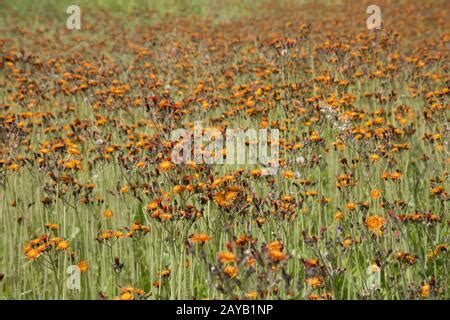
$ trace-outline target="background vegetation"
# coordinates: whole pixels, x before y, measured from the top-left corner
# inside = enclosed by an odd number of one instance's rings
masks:
[[[66,8],[72,1],[7,1],[1,1],[0,45],[0,299],[217,299],[449,299],[448,254],[449,219],[448,212],[448,80],[449,19],[446,1],[422,1],[380,2],[384,27],[378,32],[366,30],[367,4],[350,1],[321,2],[273,1],[80,1],[82,30],[66,30]],[[195,120],[203,120],[203,128],[275,128],[281,131],[280,171],[274,176],[260,176],[260,165],[173,165],[170,160],[171,149],[170,132],[179,127],[191,128]],[[66,287],[69,265],[76,265],[82,273],[79,292]]]

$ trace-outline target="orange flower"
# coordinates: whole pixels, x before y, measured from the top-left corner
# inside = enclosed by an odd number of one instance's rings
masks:
[[[342,246],[346,249],[350,248],[352,246],[353,242],[353,241],[350,237],[346,237],[342,242]]]
[[[280,241],[274,241],[266,244],[266,248],[269,250],[280,250],[282,249],[282,245]]]
[[[306,278],[305,281],[307,284],[308,285],[314,288],[321,286],[322,284],[323,283],[321,279],[317,277],[309,277],[311,278]]]
[[[13,171],[17,171],[21,168],[20,167],[18,164],[14,163],[12,163],[12,164],[8,166],[8,170]]]
[[[38,258],[41,253],[39,250],[35,249],[29,249],[28,251],[27,249],[26,255],[29,260],[33,260],[37,258]]]
[[[160,213],[158,217],[163,221],[170,221],[172,219],[173,215],[168,213]]]
[[[125,292],[120,295],[120,300],[133,300],[134,298],[132,294],[133,293],[127,292]]]
[[[420,295],[425,298],[429,296],[430,292],[430,285],[427,283],[426,283],[421,286],[421,288]]]
[[[212,237],[205,233],[199,233],[201,234],[196,234],[192,235],[191,240],[194,244],[195,243],[203,244],[212,239]]]
[[[113,216],[113,212],[110,210],[106,210],[103,212],[103,216],[106,218],[111,218]]]
[[[169,268],[165,269],[157,273],[157,275],[162,277],[165,278],[169,277],[171,273],[171,269],[167,269]]]
[[[334,219],[337,221],[341,220],[344,216],[344,213],[343,212],[339,210],[339,211],[336,212],[334,216]]]
[[[80,261],[77,265],[77,268],[78,266],[80,272],[83,273],[87,272],[89,268],[89,265],[87,261],[83,260],[84,261]]]
[[[256,221],[259,227],[260,226],[261,226],[265,224],[266,223],[266,219],[262,217],[258,217],[256,220]]]
[[[235,262],[236,260],[236,255],[234,253],[230,252],[221,252],[218,254],[218,258],[222,263],[231,262]]]
[[[236,268],[238,267],[232,266],[227,266],[224,268],[224,272],[228,277],[232,278],[236,277],[238,269]]]
[[[320,265],[320,264],[319,260],[315,259],[304,259],[302,260],[305,266],[310,268],[312,267],[316,267]]]
[[[138,162],[136,164],[137,169],[138,168],[144,168],[146,167],[146,163],[142,161]]]
[[[108,230],[104,231],[96,238],[99,240],[107,240],[111,238],[112,236],[112,232]]]
[[[427,255],[428,260],[432,260],[436,258],[443,252],[447,251],[448,247],[448,245],[446,244],[439,244],[435,246]]]
[[[112,236],[114,236],[116,238],[120,238],[124,236],[124,233],[122,231],[118,230],[112,232]]]
[[[394,180],[398,180],[404,175],[401,172],[397,171],[393,173],[390,176],[391,179]]]
[[[159,167],[162,172],[166,172],[172,168],[173,164],[171,162],[166,160],[166,161],[161,162],[159,165]]]
[[[153,201],[151,202],[146,205],[146,209],[149,210],[153,210],[158,208],[158,206],[159,206],[157,201]]]
[[[354,210],[356,208],[356,204],[352,202],[350,202],[346,204],[346,207],[350,210]]]
[[[81,167],[81,162],[78,160],[70,160],[64,163],[64,167],[67,169],[80,169]]]
[[[48,229],[53,230],[54,230],[58,229],[58,224],[52,223],[47,223],[43,225]]]
[[[380,189],[376,189],[371,192],[371,197],[374,199],[378,199],[380,197],[382,193]]]
[[[250,238],[246,236],[248,235],[242,235],[238,237],[235,242],[237,246],[241,246],[247,244],[250,239]]]
[[[177,186],[174,186],[172,190],[174,192],[172,193],[178,194],[182,192],[184,188],[182,187],[184,186],[179,185],[175,185]]]
[[[445,188],[441,186],[436,186],[432,188],[431,191],[434,195],[435,194],[439,195],[445,192]]]
[[[61,251],[63,251],[69,248],[69,242],[64,240],[64,241],[59,242],[57,245],[57,249]]]
[[[226,208],[230,207],[233,204],[237,197],[238,193],[239,192],[233,191],[220,191],[214,195],[214,201],[220,206]]]
[[[283,172],[283,176],[287,179],[293,179],[295,176],[294,172],[293,172],[289,170]]]
[[[375,232],[377,235],[381,235],[382,234],[382,230],[381,229],[384,225],[386,223],[386,219],[385,218],[380,216],[375,215],[373,216],[369,216],[365,219],[365,223],[368,229]]]
[[[282,251],[281,251],[276,249],[274,250],[269,251],[269,256],[273,261],[277,262],[282,261],[288,258],[287,257]]]

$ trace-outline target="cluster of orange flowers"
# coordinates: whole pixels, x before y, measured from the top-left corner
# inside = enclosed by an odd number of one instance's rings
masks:
[[[109,239],[130,238],[140,237],[147,234],[149,231],[150,233],[150,228],[141,224],[140,222],[134,222],[130,229],[127,227],[121,230],[107,230],[101,231],[97,237],[97,240],[101,242],[111,240]]]
[[[121,293],[120,293],[119,297],[113,298],[113,300],[140,300],[144,299],[145,295],[145,291],[141,289],[130,287],[122,287],[124,288],[120,288]]]
[[[66,251],[70,246],[68,241],[62,238],[58,237],[52,237],[47,234],[43,234],[37,238],[30,240],[24,247],[24,252],[26,256],[29,260],[33,260],[38,259],[41,255],[45,254],[52,255],[50,254]]]
[[[24,244],[25,258],[36,261],[40,256],[72,250],[97,258],[93,243],[109,246],[114,254],[158,252],[158,259],[142,259],[144,266],[133,268],[133,284],[166,298],[167,292],[203,295],[203,283],[208,277],[216,282],[210,287],[227,298],[289,297],[319,299],[392,295],[393,286],[385,285],[383,295],[375,289],[368,294],[362,280],[351,286],[355,273],[373,264],[383,271],[384,285],[400,267],[408,269],[408,278],[416,284],[415,297],[427,297],[442,293],[438,288],[446,276],[449,232],[448,193],[449,88],[448,55],[450,40],[445,0],[434,4],[405,2],[383,6],[383,29],[373,32],[365,29],[365,7],[360,3],[313,5],[271,1],[251,13],[251,17],[220,23],[198,17],[169,16],[131,30],[113,27],[106,11],[95,18],[86,13],[80,33],[21,31],[22,41],[13,40],[21,28],[9,27],[0,42],[0,181],[5,190],[5,219],[14,219],[23,230],[36,230],[33,221],[46,221],[48,212],[54,213],[55,223],[45,224],[46,233]],[[223,134],[230,128],[279,129],[280,139],[267,142],[280,147],[280,155],[271,161],[280,167],[274,175],[263,175],[263,164],[211,165],[192,160],[177,165],[171,155],[179,143],[170,138],[175,129],[195,130],[198,119],[203,121],[203,134],[215,130]],[[103,254],[98,262],[88,257],[77,265],[81,272],[112,265]],[[139,289],[123,287],[118,298],[125,300],[147,298],[147,294]],[[57,236],[59,229],[81,228],[83,236],[69,241]],[[7,241],[18,241],[9,226],[16,222],[0,223],[0,231]],[[166,290],[176,280],[194,288]],[[203,141],[192,143],[205,156],[210,153]],[[115,270],[127,270],[116,257]],[[246,147],[258,144],[256,140],[245,139]],[[131,237],[136,248],[130,249],[130,241],[115,240]],[[216,151],[227,155],[232,145]],[[413,21],[409,21],[403,12],[413,13]],[[110,287],[109,296],[117,295]]]

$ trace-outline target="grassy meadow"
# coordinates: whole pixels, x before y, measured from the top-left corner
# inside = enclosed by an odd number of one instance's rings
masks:
[[[66,29],[67,8],[73,1],[3,1],[0,7],[0,299],[440,299],[450,299],[449,256],[449,72],[450,25],[448,1],[380,1],[382,29],[367,30],[367,3],[358,1],[239,1],[235,0],[77,1],[81,9],[81,30]],[[250,129],[279,129],[279,144],[278,173],[263,176],[261,164],[175,164],[170,156],[177,142],[171,141],[171,132],[179,128],[193,129],[195,121],[202,121],[203,130]],[[79,275],[79,289],[69,286],[74,273]]]

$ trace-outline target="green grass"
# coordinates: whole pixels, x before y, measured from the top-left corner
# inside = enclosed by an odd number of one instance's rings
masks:
[[[234,1],[78,1],[82,9],[82,31],[65,31],[66,8],[72,1],[8,1],[3,1],[1,29],[11,41],[1,45],[0,103],[10,107],[0,109],[1,125],[11,131],[1,131],[0,176],[0,236],[0,299],[98,299],[100,291],[111,298],[120,296],[120,288],[130,286],[144,290],[150,299],[218,299],[245,298],[248,292],[260,291],[258,298],[281,299],[306,299],[312,294],[330,294],[335,299],[449,299],[448,252],[428,260],[428,255],[436,245],[448,243],[449,229],[448,196],[437,197],[429,191],[437,184],[448,190],[448,150],[436,147],[447,142],[448,95],[425,100],[426,93],[444,89],[448,80],[442,30],[446,25],[438,5],[429,17],[419,3],[406,2],[399,7],[386,2],[386,29],[381,32],[375,46],[364,26],[364,6],[360,4],[341,6],[341,2],[320,3],[313,7],[302,2]],[[282,149],[286,165],[273,177],[251,177],[248,171],[259,167],[247,165],[200,167],[177,166],[165,173],[158,171],[158,165],[169,155],[169,150],[161,145],[169,139],[170,129],[182,127],[196,120],[203,120],[203,126],[228,126],[234,128],[259,128],[267,117],[268,127],[279,128],[285,145],[304,144],[297,150]],[[192,205],[202,212],[202,217],[194,220],[158,221],[144,207],[191,176],[191,184],[208,183],[227,174],[235,174],[243,197],[227,211],[212,200],[218,189],[171,194],[170,206],[185,211]],[[65,252],[28,261],[23,250],[27,242],[45,233],[69,239],[70,249]],[[216,255],[245,233],[257,241],[242,251],[234,247],[240,271],[235,279],[226,279],[219,264]],[[129,228],[137,221],[150,228],[150,233],[138,238],[123,238],[105,243],[95,240],[101,231]],[[159,107],[131,106],[135,99],[156,96],[183,103],[186,113],[178,117]],[[38,154],[44,142],[60,138],[68,139],[78,146],[81,155],[62,153]],[[89,270],[81,275],[81,292],[66,289],[67,266],[88,260]],[[404,223],[389,217],[390,208],[395,215],[429,211],[439,216],[440,222]],[[301,259],[319,259],[323,284],[315,289],[304,282],[311,276]],[[435,42],[426,49],[441,58],[434,60],[419,51],[424,47],[410,31],[413,24],[420,31],[429,31]],[[279,239],[289,260],[272,263],[262,247]],[[366,269],[377,261],[381,267],[381,290],[368,290]],[[280,56],[270,42],[278,36],[298,40],[287,56]],[[376,236],[364,223],[367,216],[384,216],[386,223],[381,236]],[[316,107],[323,102],[337,106],[339,120],[326,118]],[[352,134],[339,130],[344,112],[356,112],[358,116],[351,120]],[[292,195],[291,218],[282,218],[280,206],[282,196]],[[114,80],[131,85],[123,97],[105,92],[111,88]],[[79,159],[83,168],[79,170],[61,169],[58,160]],[[188,236],[205,232],[213,238],[203,246],[191,242]],[[337,189],[337,176],[349,174],[356,185]],[[261,258],[252,274],[247,274],[248,251]],[[417,257],[412,265],[396,261],[397,252],[405,252]],[[397,182],[381,179],[383,172],[402,171],[403,177]],[[308,186],[282,175],[289,169],[312,183]],[[316,77],[326,74],[337,80],[349,80],[350,84],[322,83]],[[144,141],[157,147],[146,150],[129,144],[142,140],[138,135],[149,135]],[[224,114],[247,104],[250,99],[260,111],[249,115],[250,106],[220,118]],[[398,68],[382,79],[373,74],[391,64]],[[25,126],[20,136],[7,121],[9,116]],[[418,22],[403,20],[401,13],[408,8],[414,11]],[[437,281],[429,296],[420,294],[424,284],[433,280]],[[445,106],[427,119],[423,116],[433,103]],[[427,63],[422,70],[406,59],[415,55]],[[119,145],[109,159],[93,161],[104,156],[106,146]],[[90,80],[99,81],[82,91],[69,91]],[[310,23],[313,31],[302,39],[301,25]],[[371,138],[356,138],[360,127],[373,134]],[[246,206],[246,196],[251,196],[263,204]],[[116,256],[124,265],[119,273],[112,267]],[[324,142],[311,143],[311,131],[317,132]],[[148,167],[138,170],[134,158],[144,159]],[[427,141],[426,134],[443,134],[436,142]],[[58,230],[45,230],[44,223],[58,223]],[[376,189],[383,191],[381,199],[372,199],[371,192]],[[77,183],[64,183],[61,174],[72,176]],[[393,145],[407,143],[409,149],[396,151]],[[400,112],[400,106],[408,106],[415,116]],[[12,66],[6,65],[10,55],[19,56]],[[327,50],[322,48],[327,38],[335,48]],[[348,249],[341,245],[348,236],[353,242]],[[7,168],[15,162],[22,166],[17,172]],[[401,37],[394,41],[391,30],[400,30]],[[162,278],[160,272],[170,267],[170,277]],[[107,209],[114,213],[110,220],[101,215]],[[211,104],[211,110],[202,110],[202,100]],[[406,126],[400,125],[397,115],[408,119]],[[394,91],[397,96],[390,101],[381,101]],[[345,213],[341,220],[334,219],[338,209]],[[345,143],[345,149],[334,148],[336,141]],[[378,161],[368,161],[371,154],[381,155]],[[390,58],[392,51],[402,56],[398,61]],[[39,94],[32,90],[41,84],[46,86]],[[349,201],[358,204],[354,211],[347,208]],[[104,125],[96,123],[101,116],[108,119]],[[351,77],[357,69],[362,71],[362,77]],[[35,118],[25,118],[23,111],[35,114]],[[47,205],[42,202],[47,196],[55,200]],[[163,126],[141,126],[141,121]],[[196,91],[200,83],[204,83],[206,90]],[[41,114],[52,113],[53,117],[39,118]],[[381,118],[382,124],[366,124]],[[91,194],[85,185],[95,184]],[[295,160],[300,156],[305,159],[304,165]],[[355,57],[352,52],[362,52],[362,58]],[[306,191],[316,191],[318,195],[305,195]],[[305,238],[321,237],[316,243]],[[120,189],[127,186],[129,191],[121,194]],[[246,169],[241,177],[235,170]],[[92,202],[80,201],[87,195]],[[404,130],[396,136],[393,129]],[[319,201],[329,197],[329,204]]]

